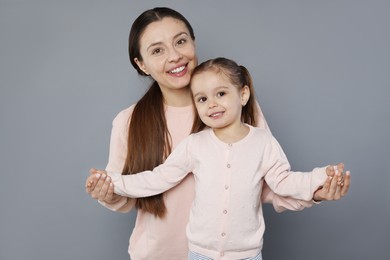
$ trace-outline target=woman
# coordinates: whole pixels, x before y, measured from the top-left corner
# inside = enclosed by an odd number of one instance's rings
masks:
[[[113,172],[121,172],[129,174],[152,169],[163,162],[164,160],[182,139],[190,134],[193,123],[194,113],[191,94],[188,87],[192,71],[197,64],[194,32],[188,21],[180,14],[170,8],[154,8],[143,13],[133,22],[129,38],[129,54],[131,63],[140,75],[152,77],[154,81],[145,95],[134,105],[120,112],[114,120],[111,137],[109,161],[106,170]],[[91,170],[92,175],[87,179],[87,191],[93,198],[98,199],[100,203],[110,209],[121,212],[127,212],[134,208],[138,208],[136,223],[130,239],[129,253],[132,260],[151,259],[160,259],[181,260],[187,258],[188,250],[185,229],[189,216],[189,212],[194,195],[194,182],[193,177],[190,173],[179,185],[160,195],[136,200],[114,194],[110,178],[98,171]],[[310,207],[313,203],[279,197],[272,193],[269,189],[265,188],[262,194],[262,201],[273,203],[276,210],[280,211],[284,209],[300,210],[306,207]],[[345,177],[345,184],[342,189],[338,189],[333,185],[322,199],[338,199],[348,191],[349,183],[349,177]],[[259,106],[258,105],[258,127],[269,129]],[[138,152],[132,154],[133,149]]]

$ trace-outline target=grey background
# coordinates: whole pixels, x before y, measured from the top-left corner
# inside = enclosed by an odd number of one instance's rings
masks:
[[[2,178],[0,182],[0,259],[127,259],[128,239],[134,223],[135,212],[128,214],[114,213],[100,206],[85,193],[84,184],[90,167],[104,168],[107,160],[112,118],[121,110],[133,103],[143,94],[147,82],[139,78],[131,67],[127,57],[127,38],[131,23],[143,10],[156,6],[169,6],[183,13],[194,26],[200,61],[217,56],[229,57],[246,66],[252,73],[258,97],[272,131],[283,147],[294,170],[309,170],[317,166],[343,161],[353,176],[350,194],[337,203],[326,202],[302,212],[275,213],[270,206],[265,206],[266,230],[263,254],[265,260],[332,259],[388,259],[390,242],[390,188],[389,166],[390,142],[389,97],[390,51],[389,17],[390,2],[385,0],[277,1],[111,1],[0,0],[0,162]]]

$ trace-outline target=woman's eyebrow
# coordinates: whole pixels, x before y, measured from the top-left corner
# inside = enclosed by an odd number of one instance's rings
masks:
[[[157,45],[159,45],[163,43],[164,42],[158,41],[160,42],[156,42],[149,45],[146,50],[148,51],[149,49]],[[177,38],[182,35],[184,35],[188,36],[188,33],[184,32],[179,32],[178,34],[174,35],[173,39]]]

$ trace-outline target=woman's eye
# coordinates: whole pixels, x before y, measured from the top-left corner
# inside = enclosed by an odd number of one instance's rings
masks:
[[[184,39],[181,39],[177,41],[177,45],[181,45],[186,43],[187,41],[187,40],[183,38]]]
[[[162,53],[162,49],[160,48],[156,48],[158,49],[154,49],[152,52],[152,55],[156,55]]]

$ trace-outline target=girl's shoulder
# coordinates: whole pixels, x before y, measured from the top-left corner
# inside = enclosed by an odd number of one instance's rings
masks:
[[[209,128],[205,128],[204,130],[194,133],[192,133],[184,139],[188,140],[187,141],[187,142],[197,144],[204,143],[204,141],[212,137],[211,133],[209,132],[213,130]]]
[[[249,124],[250,130],[251,128],[250,134],[248,139],[252,142],[256,142],[267,143],[273,139],[274,139],[273,135],[272,134],[269,130],[262,127],[258,127],[250,126]]]

